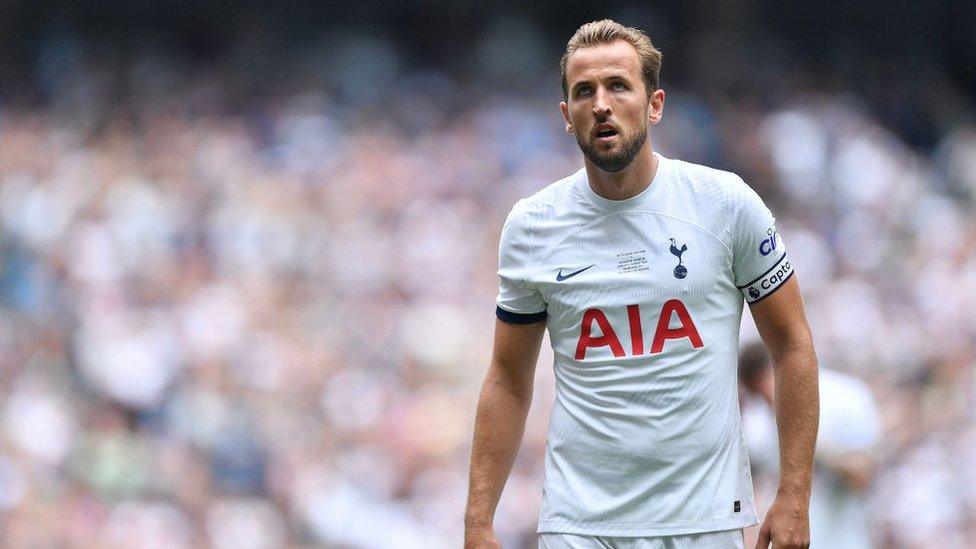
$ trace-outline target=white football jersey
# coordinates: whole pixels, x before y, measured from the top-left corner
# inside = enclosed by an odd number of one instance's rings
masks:
[[[771,214],[756,193],[735,174],[656,155],[660,164],[650,187],[626,201],[599,197],[589,186],[584,169],[516,203],[505,223],[500,240],[500,290],[495,311],[501,320],[516,323],[546,322],[555,356],[556,397],[549,424],[543,497],[538,531],[613,536],[664,536],[742,528],[757,523],[748,457],[741,430],[737,390],[737,346],[743,299],[752,304],[766,298],[792,276],[792,268]]]

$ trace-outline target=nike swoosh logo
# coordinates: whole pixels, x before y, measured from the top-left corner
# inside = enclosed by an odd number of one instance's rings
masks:
[[[561,282],[565,280],[575,276],[595,266],[595,264],[583,268],[571,273],[564,275],[562,273],[562,269],[560,268],[556,278],[557,282]]]

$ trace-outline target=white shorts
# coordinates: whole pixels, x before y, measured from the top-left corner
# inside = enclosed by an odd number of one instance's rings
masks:
[[[674,536],[654,537],[598,537],[556,533],[539,533],[539,549],[726,549],[744,549],[744,537],[742,529],[730,530]]]

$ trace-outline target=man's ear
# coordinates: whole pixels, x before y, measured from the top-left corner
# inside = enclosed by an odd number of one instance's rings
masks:
[[[648,110],[648,120],[651,125],[656,125],[662,120],[665,100],[665,91],[662,89],[658,89],[653,92],[649,102],[650,104]]]
[[[565,130],[567,134],[571,135],[575,135],[575,130],[569,116],[567,103],[564,101],[559,103],[560,110],[563,116],[565,124]]]

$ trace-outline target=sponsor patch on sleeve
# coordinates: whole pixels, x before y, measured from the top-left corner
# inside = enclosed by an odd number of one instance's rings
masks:
[[[767,229],[765,237],[759,242],[758,249],[759,253],[764,257],[774,253],[778,246],[782,251],[783,247],[782,244],[782,239],[776,230],[775,226],[774,226]]]
[[[755,303],[764,299],[773,293],[785,283],[793,274],[793,268],[786,253],[783,253],[779,260],[762,275],[749,283],[738,287],[742,293],[747,303]]]

